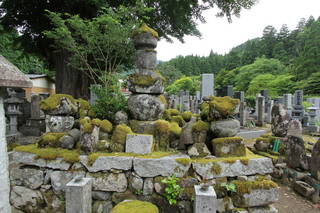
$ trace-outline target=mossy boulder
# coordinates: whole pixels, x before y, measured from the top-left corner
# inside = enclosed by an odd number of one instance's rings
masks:
[[[174,122],[179,123],[177,124],[181,127],[183,127],[186,123],[182,116],[180,115],[176,115],[178,116],[172,116],[171,121]]]
[[[243,138],[239,137],[229,137],[225,138],[217,138],[212,140],[213,151],[215,156],[218,157],[238,157],[245,156],[246,154],[246,149]]]
[[[38,141],[38,146],[41,148],[50,147],[57,148],[61,146],[60,138],[66,135],[66,133],[64,132],[59,132],[61,133],[56,132],[54,133],[47,133],[41,136],[39,140]]]
[[[211,154],[205,143],[196,143],[194,144],[190,147],[188,149],[188,155],[194,157],[204,157]]]
[[[181,114],[181,115],[185,122],[189,122],[191,119],[193,115],[192,112],[188,111],[184,112]]]
[[[168,121],[162,120],[157,120],[155,123],[155,131],[154,135],[155,145],[155,151],[166,151],[169,149],[170,143],[170,124]]]
[[[131,129],[131,128],[126,125],[122,124],[118,125],[117,125],[114,131],[111,139],[112,143],[110,145],[112,151],[115,152],[124,152],[125,145],[127,134],[131,134],[133,133]]]
[[[211,98],[210,96],[209,107],[209,119],[212,120],[219,120],[228,118],[234,115],[238,112],[239,108],[240,100],[238,99],[234,99],[228,96],[224,97],[218,97],[212,96]]]
[[[120,203],[114,207],[111,211],[111,213],[159,213],[158,207],[151,203],[135,200],[129,200]]]
[[[130,120],[129,123],[129,125],[133,132],[141,134],[149,134],[154,135],[155,133],[155,125],[156,121],[144,121],[134,120]]]
[[[176,116],[180,115],[180,114],[179,110],[175,109],[168,109],[166,110],[165,110],[163,115],[163,119],[170,121],[171,121],[172,117],[172,116]]]
[[[192,125],[192,138],[195,144],[196,143],[204,143],[206,142],[207,134],[208,130],[209,132],[209,125],[208,123],[201,120],[198,121]]]

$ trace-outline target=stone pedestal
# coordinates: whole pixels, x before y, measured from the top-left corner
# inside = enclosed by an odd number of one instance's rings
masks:
[[[202,186],[196,185],[194,186],[195,192],[194,211],[194,213],[216,213],[217,209],[217,197],[215,192],[212,186],[209,186],[206,190],[202,190],[201,187]]]
[[[68,183],[67,182],[66,189],[66,213],[91,213],[92,211],[92,179],[90,178],[75,178]]]

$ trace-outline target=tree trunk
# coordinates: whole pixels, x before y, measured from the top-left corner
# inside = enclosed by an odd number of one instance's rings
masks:
[[[82,98],[88,100],[90,92],[89,94],[90,79],[81,71],[74,68],[69,65],[68,66],[68,61],[69,55],[67,51],[63,50],[61,50],[61,51],[53,53],[52,58],[53,65],[56,72],[56,93],[60,93],[72,95],[75,98]]]

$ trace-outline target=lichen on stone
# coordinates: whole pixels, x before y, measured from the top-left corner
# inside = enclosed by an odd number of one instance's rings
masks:
[[[220,165],[216,163],[213,163],[211,169],[211,170],[215,175],[219,175],[221,173],[222,169]]]
[[[149,33],[154,37],[158,39],[159,39],[159,35],[158,34],[155,30],[151,28],[146,24],[144,22],[141,27],[133,32],[133,36],[137,35],[141,33]]]
[[[136,200],[127,200],[129,201],[125,201],[118,204],[111,210],[111,213],[159,213],[158,207],[153,204],[148,202],[147,202]]]
[[[160,77],[155,78],[151,75],[145,75],[138,73],[134,73],[129,76],[129,80],[132,84],[144,87],[152,86],[157,80],[160,80]]]

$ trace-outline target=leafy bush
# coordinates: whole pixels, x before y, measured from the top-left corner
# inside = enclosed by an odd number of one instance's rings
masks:
[[[162,180],[161,182],[166,184],[165,192],[165,196],[168,201],[170,205],[176,204],[177,200],[176,200],[181,191],[183,190],[180,185],[177,184],[178,179],[177,179],[175,174]]]

